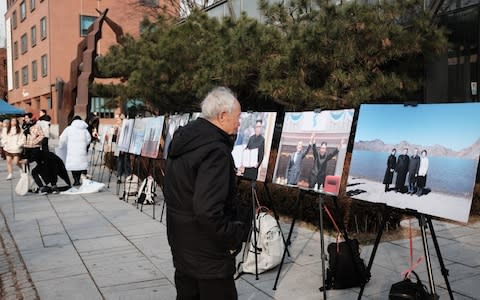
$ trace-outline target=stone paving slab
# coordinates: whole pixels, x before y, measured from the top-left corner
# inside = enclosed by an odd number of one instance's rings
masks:
[[[34,282],[37,288],[41,299],[56,299],[61,300],[68,299],[79,300],[90,299],[88,300],[102,299],[102,296],[93,283],[90,276],[87,274],[75,275],[77,276],[63,277],[49,280]]]

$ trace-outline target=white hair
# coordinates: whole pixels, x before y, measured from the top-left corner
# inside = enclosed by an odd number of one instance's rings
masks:
[[[237,100],[233,92],[229,89],[225,87],[217,87],[210,91],[201,104],[202,116],[206,119],[212,119],[216,117],[219,113],[224,112],[229,112],[229,113],[233,111],[234,105]]]

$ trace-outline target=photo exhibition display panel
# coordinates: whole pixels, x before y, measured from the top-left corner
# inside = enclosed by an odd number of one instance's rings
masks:
[[[446,103],[442,104],[422,104],[415,106],[388,104],[369,104],[361,105],[360,109],[346,190],[346,194],[356,199],[377,203],[383,203],[392,207],[414,210],[425,214],[463,222],[468,222],[476,176],[480,151],[480,103]]]

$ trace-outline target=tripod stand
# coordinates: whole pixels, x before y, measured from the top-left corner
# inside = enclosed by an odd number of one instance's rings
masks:
[[[326,259],[325,250],[324,232],[323,221],[323,212],[325,202],[322,194],[317,193],[312,191],[313,190],[300,189],[296,202],[295,212],[289,231],[288,236],[285,242],[285,248],[279,268],[276,277],[274,285],[273,290],[276,290],[279,278],[284,262],[288,249],[291,244],[291,239],[294,227],[301,210],[302,204],[306,194],[313,194],[318,195],[319,207],[319,216],[320,234],[321,256],[322,280],[322,287],[326,287],[325,276],[325,257]],[[323,293],[323,298],[327,300],[326,292],[326,288],[321,289]]]
[[[431,219],[431,216],[414,211],[407,211],[418,219],[422,237],[422,241],[428,274],[430,290],[432,295],[436,297],[436,292],[435,287],[431,262],[426,232],[425,227],[429,228],[432,239],[436,252],[440,266],[450,298],[453,300],[453,295],[448,278],[449,272],[446,268],[443,259]],[[385,206],[385,210],[382,223],[378,232],[372,252],[369,261],[367,268],[367,272],[370,272],[372,267],[373,263],[380,240],[387,221],[392,211],[392,208]],[[358,298],[361,299],[365,288],[365,282],[361,287]]]
[[[257,193],[256,180],[248,179],[250,180],[251,202],[253,215],[252,222],[252,228],[250,231],[248,241],[252,242],[251,241],[253,235],[253,244],[247,243],[244,249],[243,255],[244,259],[246,257],[245,253],[248,253],[245,251],[250,251],[251,248],[253,248],[253,252],[255,256],[255,277],[257,281],[259,279],[258,274],[258,254],[262,251],[258,247],[258,237],[259,229],[256,223],[257,215],[257,210],[262,207],[260,204],[258,195]],[[279,222],[279,217],[274,207],[268,187],[264,181],[264,187],[270,204],[274,215],[275,220],[280,231],[283,242],[286,248],[284,236]],[[242,178],[237,179],[240,181]]]

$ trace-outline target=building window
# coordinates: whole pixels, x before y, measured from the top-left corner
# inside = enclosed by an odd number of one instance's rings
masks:
[[[30,0],[30,9],[31,11],[35,10],[35,3],[36,5],[35,1],[37,0]]]
[[[80,15],[80,36],[86,36],[88,32],[89,27],[94,23],[97,17],[93,16]]]
[[[32,62],[31,70],[32,74],[32,81],[36,81],[37,79],[37,61],[35,60],[33,61]]]
[[[31,47],[34,47],[36,44],[36,26],[32,26],[31,29]]]
[[[20,4],[20,12],[21,18],[20,16],[21,21],[25,20],[26,16],[26,5],[25,1],[22,1]]]
[[[140,0],[140,4],[145,6],[156,7],[159,5],[158,0]]]
[[[12,25],[15,30],[17,27],[17,14],[15,9],[12,14]]]
[[[26,33],[21,36],[21,53],[23,54],[27,52],[28,50],[28,44],[27,35]]]
[[[17,71],[15,71],[14,76],[14,88],[17,89],[19,88],[19,72]]]
[[[13,45],[14,59],[18,59],[19,54],[18,49],[18,43],[16,40]]]
[[[42,77],[43,77],[47,76],[48,72],[47,57],[47,55],[42,55],[41,58],[41,73]]]
[[[42,17],[40,20],[40,35],[42,40],[46,38],[47,36],[47,28],[46,17]]]
[[[24,66],[23,68],[22,66],[22,84],[23,86],[28,85],[29,76],[28,75],[28,66]]]

